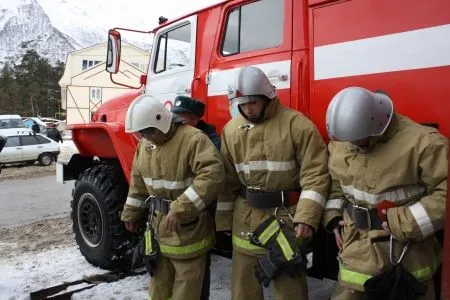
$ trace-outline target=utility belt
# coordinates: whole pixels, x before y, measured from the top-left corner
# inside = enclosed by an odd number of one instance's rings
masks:
[[[281,207],[287,207],[295,205],[298,203],[300,195],[300,191],[296,190],[286,190],[271,192],[262,191],[258,189],[243,187],[240,192],[240,196],[248,201],[249,205],[252,207],[262,209],[267,209]]]
[[[383,229],[381,225],[382,221],[378,214],[378,210],[375,208],[371,208],[371,209],[363,207],[347,202],[345,208],[345,210],[350,218],[355,222],[356,226],[360,229],[375,230],[379,230]]]

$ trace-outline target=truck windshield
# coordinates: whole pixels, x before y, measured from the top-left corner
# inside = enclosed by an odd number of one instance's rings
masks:
[[[0,119],[0,129],[17,128],[23,128],[25,127],[23,123],[22,119]]]

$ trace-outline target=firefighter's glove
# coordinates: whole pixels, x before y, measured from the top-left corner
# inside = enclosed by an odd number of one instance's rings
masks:
[[[155,276],[157,258],[159,253],[159,245],[157,241],[156,237],[152,228],[148,228],[144,233],[143,238],[139,242],[133,254],[133,258],[132,265],[133,268],[139,267],[140,265],[145,264],[147,270],[151,277]]]
[[[279,230],[276,240],[272,243],[268,253],[259,260],[255,268],[255,275],[260,283],[267,287],[272,279],[276,278],[281,271],[286,271],[290,277],[297,277],[303,275],[305,270],[304,260],[300,251],[300,248],[296,245],[295,238],[287,236],[283,230]]]
[[[269,248],[271,244],[276,239],[277,235],[281,228],[281,224],[275,217],[271,216],[266,220],[259,225],[252,234],[252,239],[251,237],[250,243],[257,246],[265,248]]]

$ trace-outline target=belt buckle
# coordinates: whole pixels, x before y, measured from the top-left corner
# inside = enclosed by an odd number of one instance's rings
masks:
[[[247,187],[247,191],[251,193],[257,193],[261,191],[261,188],[257,187],[249,187],[251,186]]]
[[[355,215],[355,211],[357,210],[364,211],[366,213],[366,217],[368,225],[368,230],[371,230],[372,228],[371,219],[370,215],[369,208],[364,207],[356,205],[357,204],[352,204],[353,208],[352,214],[353,220],[355,220],[356,222],[357,219]]]

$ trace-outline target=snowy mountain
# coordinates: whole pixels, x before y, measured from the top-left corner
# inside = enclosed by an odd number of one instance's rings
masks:
[[[6,61],[17,63],[28,49],[34,49],[42,56],[46,57],[53,65],[58,61],[65,62],[66,56],[68,52],[100,43],[106,41],[107,37],[108,24],[92,24],[92,20],[99,21],[93,13],[102,10],[87,7],[77,3],[85,1],[73,1],[68,3],[67,0],[0,0],[0,69]],[[145,49],[150,49],[149,40],[145,41],[141,35],[139,40],[133,41],[132,43]],[[92,14],[85,13],[87,8]]]
[[[46,14],[35,0],[2,0],[0,3],[0,63],[7,61],[17,62],[27,49],[34,49],[41,55],[48,58],[54,64],[57,60],[64,61],[67,52],[80,48],[82,45],[76,41],[76,40],[55,28]]]
[[[27,49],[34,49],[41,55],[49,59],[52,64],[58,61],[65,61],[68,52],[100,43],[106,41],[108,28],[122,27],[148,31],[157,26],[158,17],[162,15],[171,19],[222,0],[196,0],[195,2],[179,0],[152,1],[130,0],[125,1],[121,0],[0,0],[0,69],[5,61],[18,62]],[[122,37],[126,41],[146,50],[151,50],[152,35],[124,33]]]

